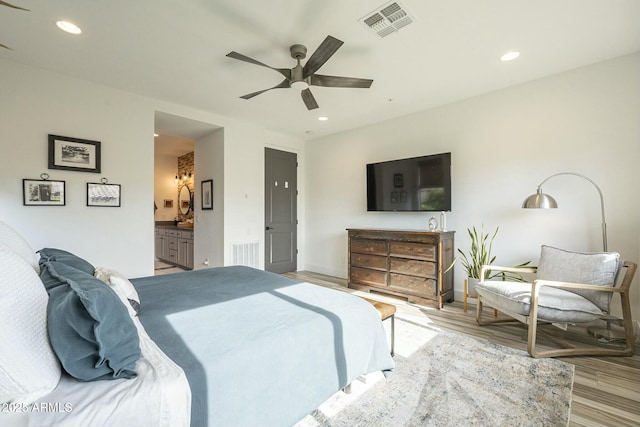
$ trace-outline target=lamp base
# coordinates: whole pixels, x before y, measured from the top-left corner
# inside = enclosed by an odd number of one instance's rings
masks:
[[[611,324],[606,327],[591,327],[587,328],[588,333],[592,336],[607,343],[611,343],[624,342],[626,339],[624,329],[616,325],[611,325]]]

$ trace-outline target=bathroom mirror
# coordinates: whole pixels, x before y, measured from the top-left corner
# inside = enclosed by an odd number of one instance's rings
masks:
[[[178,206],[181,214],[186,215],[190,211],[191,207],[191,193],[187,185],[183,185],[179,191],[178,200]]]

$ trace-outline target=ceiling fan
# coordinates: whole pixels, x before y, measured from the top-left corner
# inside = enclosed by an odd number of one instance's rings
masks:
[[[291,57],[297,60],[297,65],[291,69],[283,68],[275,68],[241,54],[233,51],[225,56],[271,69],[283,75],[284,79],[281,83],[273,87],[244,95],[239,98],[249,99],[272,89],[293,88],[301,90],[301,96],[308,110],[318,109],[318,105],[308,86],[356,88],[369,88],[374,80],[357,78],[315,74],[341,46],[343,42],[329,35],[325,39],[302,67],[300,61],[306,57],[307,48],[300,44],[295,44],[290,47]]]
[[[27,11],[29,11],[30,10],[17,6],[16,6],[7,2],[0,0],[0,5],[6,6],[11,8],[16,9]],[[13,50],[13,49],[5,45],[0,43],[0,47],[11,50]]]

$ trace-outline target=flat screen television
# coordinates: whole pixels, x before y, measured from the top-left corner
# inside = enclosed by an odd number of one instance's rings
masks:
[[[451,152],[438,154],[367,164],[367,211],[451,211]]]

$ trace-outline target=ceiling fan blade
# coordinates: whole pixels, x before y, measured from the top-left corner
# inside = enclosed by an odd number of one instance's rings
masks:
[[[2,5],[7,6],[12,8],[26,11],[30,11],[31,10],[27,9],[17,6],[11,4],[4,1],[0,0],[0,5]]]
[[[0,44],[0,47],[10,50],[14,50],[13,49],[3,44]]]
[[[328,87],[360,88],[369,88],[373,82],[373,80],[369,79],[335,76],[330,76],[314,74],[310,76],[310,85]]]
[[[319,107],[314,97],[309,89],[306,89],[301,91],[301,96],[308,110],[311,110],[316,109]]]
[[[289,69],[275,68],[265,64],[246,56],[234,51],[233,51],[225,55],[228,57],[264,67],[277,71],[290,81],[291,79],[291,70]]]
[[[307,78],[313,74],[324,65],[325,62],[342,46],[343,42],[329,35],[325,39],[308,60],[303,68],[303,78]]]
[[[255,92],[241,96],[240,98],[245,99],[249,99],[270,90],[280,88],[290,88],[290,83],[288,79],[285,79],[279,84],[271,88],[266,89]]]

